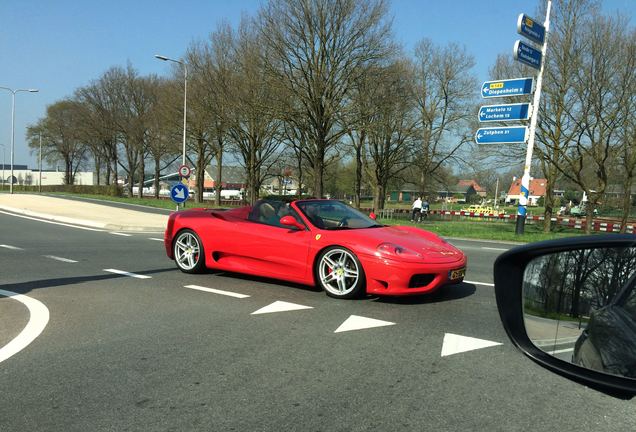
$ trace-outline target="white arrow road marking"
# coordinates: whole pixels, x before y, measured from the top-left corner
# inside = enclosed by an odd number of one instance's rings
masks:
[[[124,236],[129,237],[133,235],[124,233],[117,232],[108,232],[113,235]]]
[[[480,339],[447,333],[444,336],[441,354],[442,357],[464,352],[500,345],[503,345],[501,343]]]
[[[163,242],[165,240],[158,238],[147,238],[150,240]]]
[[[77,263],[78,261],[61,257],[50,255],[44,255],[44,257],[62,262],[71,263]]]
[[[348,319],[343,322],[334,332],[334,333],[365,329],[386,326],[395,325],[395,323],[376,319],[369,318],[353,315],[351,315]]]
[[[215,289],[200,286],[194,285],[188,285],[183,287],[187,288],[201,291],[208,292],[223,295],[238,298],[247,298],[251,296],[247,295],[232,292]]]
[[[115,269],[103,269],[103,271],[127,276],[140,279],[149,279],[152,277],[150,276],[137,274],[124,271]]]
[[[313,309],[313,307],[296,304],[282,301],[277,301],[256,311],[250,314],[252,315],[261,314],[290,311],[308,309]]]
[[[0,290],[0,296],[6,296],[22,303],[29,309],[30,316],[29,321],[24,329],[18,335],[6,345],[0,349],[0,362],[4,361],[20,351],[27,346],[40,335],[46,326],[49,320],[49,311],[45,305],[38,301],[27,296],[15,293],[10,291]]]
[[[25,250],[22,248],[18,247],[4,244],[0,244],[0,247],[12,250]]]

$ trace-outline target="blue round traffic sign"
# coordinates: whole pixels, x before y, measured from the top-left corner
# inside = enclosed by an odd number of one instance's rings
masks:
[[[171,198],[174,202],[178,204],[182,203],[186,201],[189,195],[189,190],[185,185],[181,183],[176,183],[171,189]]]

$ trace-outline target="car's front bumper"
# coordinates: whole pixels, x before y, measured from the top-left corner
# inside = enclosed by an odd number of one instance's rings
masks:
[[[467,261],[465,256],[458,260],[445,263],[419,263],[403,262],[375,256],[360,257],[365,271],[367,284],[367,293],[371,294],[399,296],[430,293],[445,285],[461,283],[464,277]],[[464,272],[456,272],[463,269]],[[452,274],[456,278],[451,278]]]

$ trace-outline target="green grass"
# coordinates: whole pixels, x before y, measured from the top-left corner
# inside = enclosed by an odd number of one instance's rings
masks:
[[[515,230],[516,224],[513,222],[492,222],[480,220],[446,221],[433,221],[427,220],[421,223],[416,224],[410,221],[398,220],[382,220],[381,222],[390,225],[405,225],[416,226],[426,230],[434,232],[443,237],[453,237],[520,242],[533,242],[573,236],[582,235],[585,231],[571,229],[560,227],[553,227],[554,231],[550,233],[543,233],[543,224],[526,224],[523,235],[516,235]]]

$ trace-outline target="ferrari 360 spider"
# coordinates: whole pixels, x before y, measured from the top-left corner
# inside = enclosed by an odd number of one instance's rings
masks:
[[[464,278],[467,260],[462,252],[435,234],[415,227],[405,226],[385,226],[338,200],[305,199],[288,202],[272,199],[263,199],[250,206],[227,210],[191,209],[170,214],[164,237],[166,252],[182,272],[199,273],[207,269],[216,269],[290,281],[320,287],[330,296],[338,298],[354,298],[365,294],[384,295],[405,295],[430,293],[447,284],[460,283]]]

